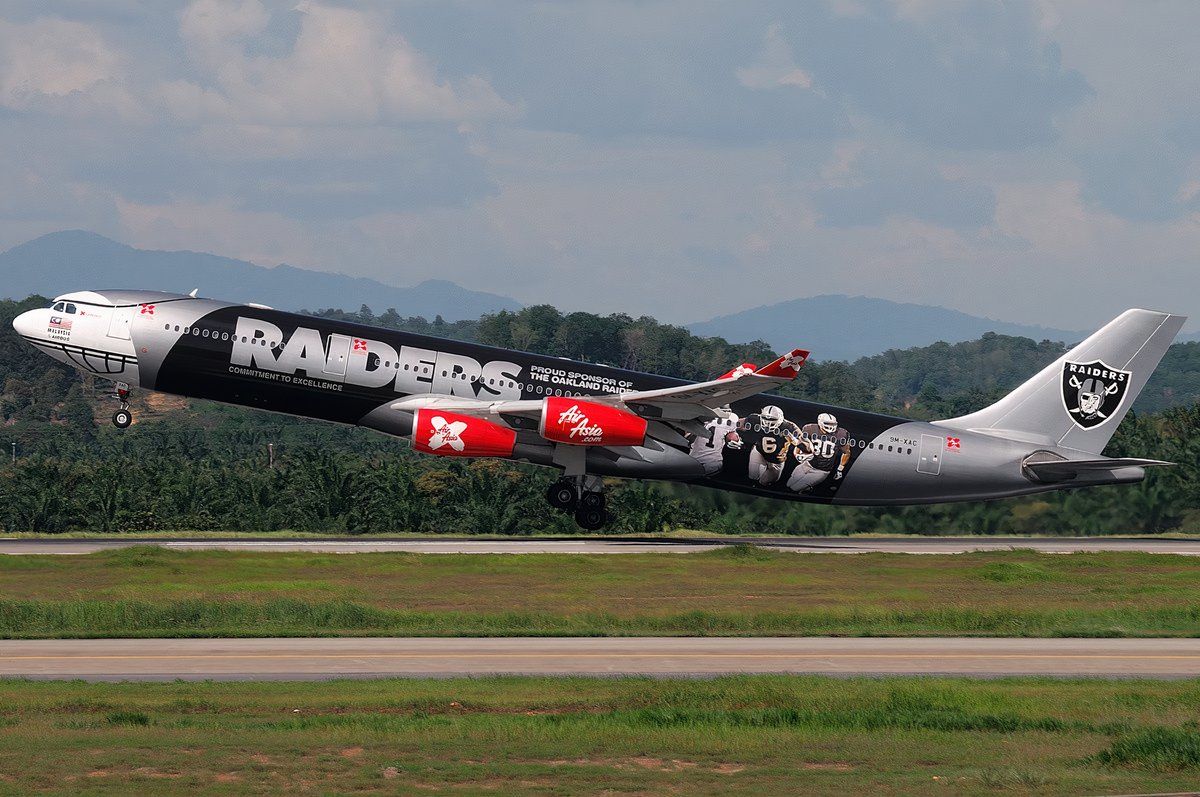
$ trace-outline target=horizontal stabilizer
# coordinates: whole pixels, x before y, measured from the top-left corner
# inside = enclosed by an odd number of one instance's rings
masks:
[[[1169,466],[1175,464],[1170,462],[1150,459],[1128,458],[1100,458],[1081,460],[1055,460],[1034,462],[1026,461],[1023,467],[1039,480],[1050,482],[1067,481],[1083,475],[1134,467]]]

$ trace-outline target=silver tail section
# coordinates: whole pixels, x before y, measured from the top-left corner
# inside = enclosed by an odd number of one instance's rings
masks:
[[[1185,316],[1130,308],[997,403],[967,416],[935,422],[940,425],[1020,440],[1039,445],[1059,446],[1096,454],[1100,454],[1186,320]]]

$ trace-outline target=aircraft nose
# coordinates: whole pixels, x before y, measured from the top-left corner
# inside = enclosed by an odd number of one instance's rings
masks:
[[[42,322],[42,311],[35,309],[22,313],[13,319],[12,325],[17,333],[23,336],[34,336],[39,327],[44,326]]]

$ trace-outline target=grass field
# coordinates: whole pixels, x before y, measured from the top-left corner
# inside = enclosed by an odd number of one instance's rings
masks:
[[[384,553],[346,555],[270,552],[181,551],[139,546],[83,556],[0,556],[0,637],[372,635],[873,635],[1194,636],[1200,633],[1200,562],[1191,557],[1130,553],[1042,554],[1018,551],[938,556],[891,554],[824,555],[769,552],[744,546],[688,555],[440,555]]]
[[[0,793],[114,794],[183,792],[230,793],[763,794],[1093,794],[1184,790],[1200,780],[1200,735],[1195,722],[1200,682],[900,679],[837,679],[757,676],[703,680],[489,678],[472,680],[347,681],[328,683],[214,683],[106,684],[0,681]]]

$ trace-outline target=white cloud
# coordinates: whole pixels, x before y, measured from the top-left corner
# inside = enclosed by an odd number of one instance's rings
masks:
[[[783,87],[793,87],[812,90],[813,80],[810,74],[795,64],[790,45],[782,34],[781,26],[777,23],[772,23],[768,28],[764,36],[763,50],[753,64],[736,69],[735,73],[740,83],[747,88],[761,90]]]
[[[89,100],[107,105],[110,111],[129,113],[135,107],[121,83],[124,78],[124,60],[119,52],[107,43],[98,31],[87,25],[62,19],[45,17],[21,24],[0,20],[0,105],[18,111],[35,109],[68,110],[72,102]]]
[[[196,0],[183,14],[180,31],[196,64],[205,72],[203,81],[181,80],[166,82],[161,87],[162,98],[175,116],[188,121],[224,120],[244,125],[340,125],[485,119],[514,116],[518,109],[500,97],[485,79],[474,75],[455,81],[440,78],[431,62],[399,35],[389,31],[385,20],[370,12],[303,2],[293,12],[301,15],[299,33],[290,51],[279,57],[249,54],[244,38],[260,32],[269,21],[258,0]]]
[[[299,221],[278,213],[246,211],[231,200],[209,202],[182,200],[159,204],[141,203],[117,197],[116,202],[120,224],[131,244],[145,248],[178,249],[213,252],[266,265],[287,262],[296,265],[310,265],[319,234]]]

